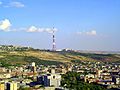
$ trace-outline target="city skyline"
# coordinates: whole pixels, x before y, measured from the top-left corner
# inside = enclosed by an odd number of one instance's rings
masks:
[[[35,48],[46,49],[52,49],[52,36],[51,31],[54,26],[55,28],[56,45],[57,49],[59,49],[68,48],[78,50],[90,50],[115,51],[119,51],[120,49],[120,44],[119,40],[120,28],[119,23],[120,25],[120,10],[119,12],[120,6],[120,1],[118,0],[58,0],[60,1],[52,0],[35,0],[37,1],[29,0],[0,0],[0,44],[8,44],[26,46],[30,46]]]

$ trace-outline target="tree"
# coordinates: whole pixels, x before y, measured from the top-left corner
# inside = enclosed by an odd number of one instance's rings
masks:
[[[106,90],[104,88],[98,85],[97,85],[86,83],[85,82],[80,80],[80,74],[76,72],[69,72],[63,75],[62,76],[61,86],[64,86],[62,87],[67,88],[71,90]]]

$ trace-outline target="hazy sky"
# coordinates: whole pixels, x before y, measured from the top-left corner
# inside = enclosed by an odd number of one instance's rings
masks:
[[[68,48],[80,50],[110,50],[120,50],[120,0],[0,0],[0,44],[9,44],[27,46],[31,46],[35,48],[45,49],[51,49],[52,47],[52,36],[51,31],[52,27],[55,27],[56,31],[56,39],[57,49]]]

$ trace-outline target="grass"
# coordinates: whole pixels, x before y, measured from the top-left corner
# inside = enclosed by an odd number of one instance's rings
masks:
[[[120,62],[120,55],[114,54],[93,54],[85,53],[71,52],[67,52],[63,51],[59,52],[41,51],[11,51],[11,52],[9,51],[7,52],[0,52],[0,62],[4,62],[4,63],[13,65],[18,64],[25,64],[33,62],[36,62],[37,64],[52,65],[58,65],[58,64],[70,62],[74,60],[87,61],[96,62],[94,61],[113,62]]]

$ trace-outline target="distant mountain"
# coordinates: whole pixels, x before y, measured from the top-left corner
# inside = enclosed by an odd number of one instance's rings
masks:
[[[120,54],[120,51],[93,51],[83,50],[78,50],[77,52],[83,53],[87,53],[100,54]]]
[[[94,53],[94,54],[90,52],[91,53],[87,52],[85,53],[73,51],[72,50],[66,51],[62,50],[64,51],[58,51],[42,50],[36,49],[24,47],[17,47],[14,49],[15,46],[2,46],[0,48],[0,62],[2,63],[11,64],[15,64],[13,65],[18,64],[16,65],[22,64],[26,64],[34,61],[35,62],[38,64],[56,64],[70,62],[74,60],[88,61],[93,62],[99,61],[102,62],[120,62],[120,54],[107,54],[109,53],[105,54],[106,53],[102,54]],[[4,49],[2,48],[5,47]],[[12,47],[12,49],[10,48]]]

